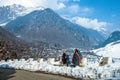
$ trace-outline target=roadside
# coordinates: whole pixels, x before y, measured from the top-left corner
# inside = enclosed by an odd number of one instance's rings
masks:
[[[38,73],[35,72],[32,72],[21,70],[7,69],[0,69],[0,80],[77,80],[75,79],[74,79],[62,76],[49,74],[40,73],[36,72]]]

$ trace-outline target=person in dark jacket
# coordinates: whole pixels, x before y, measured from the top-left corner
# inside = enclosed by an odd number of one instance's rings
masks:
[[[72,62],[74,66],[79,66],[79,64],[80,58],[77,50],[75,48],[75,52],[72,59]]]
[[[66,53],[64,52],[62,56],[62,64],[66,64]]]

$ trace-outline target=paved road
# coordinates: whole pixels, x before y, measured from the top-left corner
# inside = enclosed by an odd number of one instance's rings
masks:
[[[7,69],[0,69],[0,80],[76,80],[74,79],[68,78],[61,76],[46,74],[42,73],[38,73],[26,71],[21,70]]]

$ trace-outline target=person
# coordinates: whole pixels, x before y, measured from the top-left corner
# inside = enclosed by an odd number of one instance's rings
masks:
[[[80,52],[81,51],[76,49],[77,53],[78,51],[80,61],[80,63],[83,57],[82,53]]]
[[[9,52],[7,51],[5,51],[4,55],[4,59],[6,62],[9,58],[10,60]]]
[[[79,66],[79,61],[80,61],[79,57],[80,59],[78,52],[78,50],[76,48],[73,56],[72,61],[72,62],[74,66],[75,68],[75,66]]]
[[[64,52],[62,56],[62,64],[66,64],[66,52]]]
[[[70,63],[70,59],[68,53],[66,56],[66,63],[68,67]]]

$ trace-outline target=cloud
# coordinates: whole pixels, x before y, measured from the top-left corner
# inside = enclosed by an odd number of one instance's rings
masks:
[[[63,3],[59,3],[58,8],[59,9],[65,8],[66,7]]]
[[[88,16],[93,12],[91,8],[86,7],[82,7],[82,6],[75,4],[71,4],[73,5],[67,5],[63,8],[57,11],[57,14],[58,12],[61,16],[65,17],[69,18],[68,17],[81,16],[86,16],[84,17]]]
[[[79,13],[83,12],[84,13],[88,13],[92,11],[90,8],[86,7],[82,7],[78,5],[70,5],[72,6],[68,6],[68,10],[74,13]]]
[[[46,8],[50,8],[55,10],[64,8],[65,6],[65,4],[61,2],[58,2],[58,0],[0,0],[0,6],[3,6],[17,4],[22,5],[26,7],[36,7],[40,6]]]
[[[80,7],[77,5],[72,5],[68,7],[68,9],[70,12],[71,13],[78,13]]]
[[[84,12],[89,12],[93,11],[89,8],[86,7],[82,9]]]
[[[69,1],[76,2],[80,2],[80,0],[58,0],[61,2],[71,2]]]
[[[90,11],[91,13],[91,9],[90,9],[86,7],[82,7],[79,5],[75,3],[76,4],[73,4],[75,2],[80,2],[80,0],[70,0],[72,1],[68,0],[0,0],[0,6],[3,6],[17,4],[22,5],[26,7],[39,7],[40,6],[44,8],[50,8],[54,10],[59,11],[61,14],[63,12],[65,16],[67,14],[75,16],[76,14],[78,17],[78,14],[85,15],[87,14],[88,15]],[[71,4],[69,3],[73,2],[72,4]]]
[[[75,2],[80,2],[80,0],[72,0]]]
[[[0,6],[3,6],[16,4],[24,5],[26,7],[31,7],[35,6],[35,3],[31,3],[34,1],[30,0],[0,0]]]
[[[99,22],[98,19],[92,19],[80,17],[76,17],[72,18],[72,20],[73,21],[77,24],[86,28],[95,30],[100,31],[105,30],[103,31],[107,30],[104,28],[110,23],[104,22]]]

